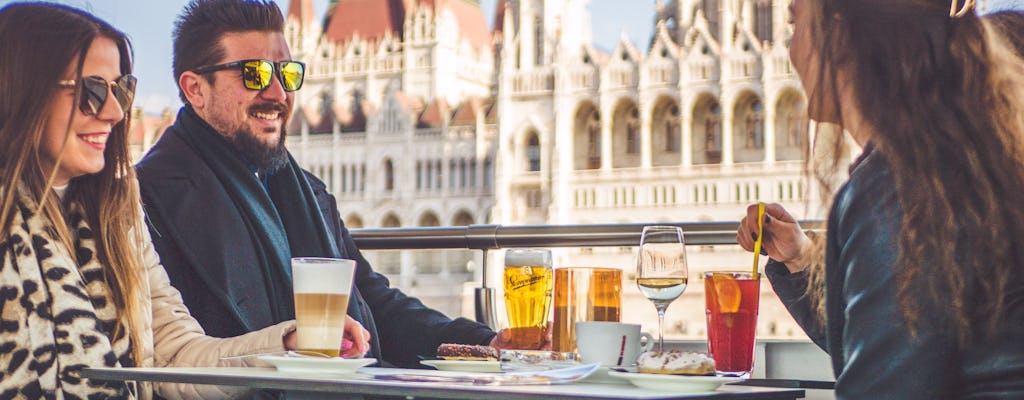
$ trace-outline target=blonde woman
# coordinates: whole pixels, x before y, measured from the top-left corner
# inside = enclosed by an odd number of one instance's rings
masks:
[[[223,357],[282,350],[293,345],[294,322],[284,322],[237,338],[219,339],[205,336],[168,280],[143,225],[135,176],[129,162],[125,118],[135,91],[129,43],[124,34],[83,11],[58,5],[25,3],[9,5],[0,10],[0,82],[0,203],[0,364],[4,369],[0,383],[0,398],[150,398],[150,392],[133,393],[124,383],[90,381],[77,376],[80,369],[92,367],[167,366],[217,365]],[[179,385],[158,388],[162,396],[176,398],[223,397],[229,394],[215,387]],[[347,337],[357,343],[351,354],[369,346],[357,324],[349,320]]]

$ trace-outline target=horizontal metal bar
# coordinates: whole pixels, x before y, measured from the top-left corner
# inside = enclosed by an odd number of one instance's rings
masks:
[[[526,225],[522,226],[480,225],[441,227],[376,228],[352,229],[351,233],[358,247],[363,250],[404,249],[470,249],[479,250],[524,247],[581,247],[636,246],[639,242],[643,226],[658,225],[678,226],[683,229],[687,245],[723,245],[736,244],[735,239],[738,222],[687,222],[681,223],[594,224],[588,225]],[[807,229],[822,229],[822,221],[809,221],[800,221],[801,226]]]

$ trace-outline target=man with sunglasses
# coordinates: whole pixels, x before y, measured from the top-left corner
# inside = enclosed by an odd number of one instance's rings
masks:
[[[292,59],[283,35],[283,18],[277,6],[270,0],[193,0],[179,17],[174,34],[174,68],[184,106],[173,124],[137,166],[145,208],[154,242],[173,284],[181,291],[186,304],[211,336],[233,336],[294,318],[289,257],[308,256],[356,259],[358,267],[348,313],[369,331],[369,356],[399,366],[416,367],[421,357],[433,357],[439,343],[488,344],[500,346],[506,342],[491,343],[500,336],[482,324],[461,318],[453,320],[392,288],[385,277],[374,272],[357,248],[340,218],[334,199],[320,180],[298,166],[285,147],[284,128],[293,108],[294,92],[302,86],[305,65]]]

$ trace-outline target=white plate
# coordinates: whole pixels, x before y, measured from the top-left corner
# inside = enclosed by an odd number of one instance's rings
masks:
[[[486,361],[464,360],[422,360],[421,364],[437,368],[438,370],[447,371],[470,372],[502,372],[500,361]]]
[[[358,368],[375,363],[377,360],[374,358],[359,358],[355,359],[333,358],[300,357],[290,356],[278,356],[264,355],[257,358],[273,365],[280,371],[287,372],[348,373],[354,373]]]
[[[624,369],[630,372],[636,372],[636,367],[609,367],[601,366],[593,373],[584,379],[585,382],[590,383],[620,384],[625,385],[629,384],[625,377],[617,376],[612,376],[608,374],[615,371],[611,368]]]
[[[656,374],[627,372],[609,371],[608,375],[614,377],[620,377],[626,379],[636,386],[643,388],[662,391],[683,392],[691,393],[694,392],[711,392],[716,390],[720,386],[727,383],[742,381],[744,379],[732,377],[698,376]]]

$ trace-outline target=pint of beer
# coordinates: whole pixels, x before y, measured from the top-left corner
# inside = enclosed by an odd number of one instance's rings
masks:
[[[298,346],[299,350],[321,353],[334,357],[338,357],[344,333],[344,326],[356,263],[354,260],[321,258],[291,258],[294,287],[294,296]]]
[[[511,249],[506,252],[505,258],[504,281],[505,300],[513,348],[526,349],[538,349],[543,341],[546,331],[549,307],[551,303],[553,276],[550,250],[540,249]]]
[[[604,321],[619,322],[621,317],[621,304],[622,270],[615,268],[581,267],[565,267],[555,269],[552,346],[552,350],[559,352],[576,352],[576,339],[575,330],[576,322],[587,321]]]

